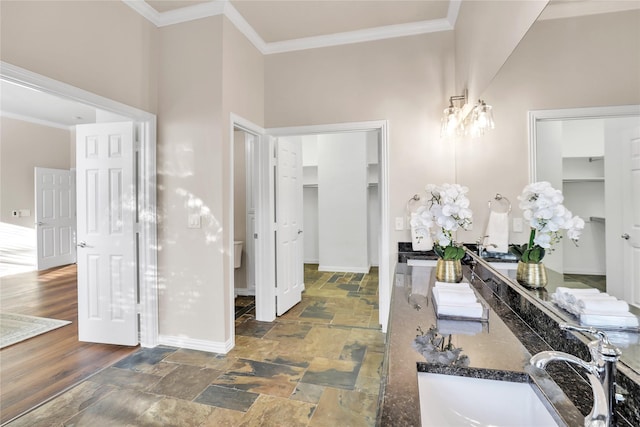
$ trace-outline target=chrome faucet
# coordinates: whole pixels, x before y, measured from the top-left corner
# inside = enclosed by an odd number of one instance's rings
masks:
[[[488,235],[485,235],[480,237],[480,238],[476,240],[478,256],[482,257],[483,252],[485,251],[487,247],[490,247],[497,248],[496,244],[491,243],[485,246],[484,243],[485,239],[489,237]]]
[[[591,361],[587,362],[577,357],[567,353],[554,351],[542,351],[531,358],[530,363],[536,367],[542,369],[551,361],[564,361],[580,366],[585,369],[593,392],[594,404],[592,409],[585,419],[585,427],[607,427],[612,425],[612,421],[615,392],[615,375],[616,365],[621,353],[619,349],[610,343],[607,336],[604,332],[592,327],[582,327],[562,323],[558,326],[563,330],[570,330],[589,333],[599,338],[589,343],[588,347],[591,355]]]

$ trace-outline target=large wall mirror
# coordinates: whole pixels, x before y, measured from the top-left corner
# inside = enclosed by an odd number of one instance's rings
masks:
[[[531,181],[549,181],[556,189],[561,189],[565,198],[565,206],[584,219],[586,223],[578,248],[567,239],[545,259],[545,264],[557,272],[594,277],[595,285],[602,284],[602,290],[640,308],[640,271],[636,268],[640,263],[640,105],[534,111],[529,113],[531,133],[530,137]]]

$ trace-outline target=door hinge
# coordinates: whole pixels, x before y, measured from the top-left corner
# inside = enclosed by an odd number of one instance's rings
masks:
[[[258,233],[254,233],[254,237],[253,235],[254,239],[258,239]]]

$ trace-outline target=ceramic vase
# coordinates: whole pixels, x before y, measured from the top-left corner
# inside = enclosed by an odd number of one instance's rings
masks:
[[[543,263],[525,263],[519,260],[516,273],[516,280],[522,285],[533,289],[544,288],[548,282],[546,269]]]
[[[436,280],[442,282],[459,283],[462,279],[462,266],[460,260],[450,260],[438,259],[436,266]]]

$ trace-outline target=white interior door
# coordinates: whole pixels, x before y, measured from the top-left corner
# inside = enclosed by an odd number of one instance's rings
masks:
[[[304,287],[303,278],[303,256],[304,250],[302,236],[302,156],[301,141],[296,138],[279,138],[276,143],[277,147],[276,198],[276,216],[275,221],[277,225],[276,234],[276,311],[277,315],[282,315],[301,300],[301,293]]]
[[[136,194],[134,167],[134,126],[132,122],[83,125],[76,126],[77,180],[77,239],[79,340],[84,341],[126,345],[137,345],[138,341],[136,254],[135,250]]]
[[[625,172],[626,176],[623,180],[623,232],[620,237],[624,240],[624,257],[625,261],[624,278],[625,287],[624,294],[625,300],[640,308],[640,129],[636,129],[636,135],[626,142],[625,152],[630,153],[629,160],[629,166]]]
[[[75,187],[74,174],[68,170],[44,168],[35,167],[35,213],[37,244],[37,254],[36,265],[38,270],[43,270],[63,265],[71,264],[76,261],[76,250],[74,237],[76,224]]]

